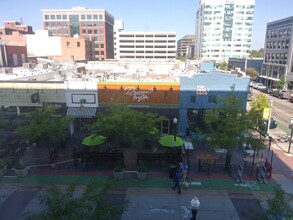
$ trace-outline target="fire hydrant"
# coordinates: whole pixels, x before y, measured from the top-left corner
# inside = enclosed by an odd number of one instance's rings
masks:
[[[192,215],[191,220],[196,220],[196,216],[200,205],[200,202],[197,197],[194,197],[191,201],[191,209]]]

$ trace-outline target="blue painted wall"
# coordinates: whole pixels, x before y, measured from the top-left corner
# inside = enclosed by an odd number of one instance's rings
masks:
[[[204,62],[200,63],[200,70],[203,71],[209,72],[213,70],[215,65],[216,64],[212,61],[208,61],[210,62]]]
[[[250,77],[246,76],[242,77],[238,77],[234,74],[221,73],[217,71],[213,71],[208,73],[194,75],[191,77],[180,77],[180,95],[179,110],[178,131],[181,135],[185,134],[188,123],[187,120],[187,109],[213,109],[216,104],[208,102],[209,96],[216,96],[224,98],[231,93],[232,86],[234,90],[236,96],[245,100],[243,108],[246,108],[246,99],[249,92],[249,83]],[[196,101],[192,102],[191,96],[195,96]]]

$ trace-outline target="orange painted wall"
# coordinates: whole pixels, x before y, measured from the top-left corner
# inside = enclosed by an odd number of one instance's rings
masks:
[[[179,105],[179,95],[180,87],[179,83],[130,83],[128,82],[124,83],[125,82],[115,83],[117,82],[110,83],[103,82],[98,84],[98,99],[100,104],[107,104],[113,102],[117,102],[123,104],[155,105]]]

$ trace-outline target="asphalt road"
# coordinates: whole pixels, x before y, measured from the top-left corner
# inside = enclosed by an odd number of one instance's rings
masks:
[[[269,101],[272,100],[273,102],[272,113],[272,117],[277,121],[283,125],[287,127],[288,127],[290,122],[288,118],[293,117],[293,103],[291,103],[287,100],[285,99],[281,99],[274,97],[270,95],[251,88],[252,94],[255,99],[258,95],[258,94],[262,94],[266,95],[266,96]]]

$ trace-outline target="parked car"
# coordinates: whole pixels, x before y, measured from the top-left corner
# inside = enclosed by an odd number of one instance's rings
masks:
[[[252,101],[252,95],[253,94],[249,93],[247,95],[247,101]]]
[[[258,84],[257,89],[263,92],[267,89],[267,86],[266,86],[262,84]]]
[[[254,83],[255,84],[257,83],[255,81],[251,81],[249,84],[250,87],[253,87]]]
[[[293,103],[293,97],[291,97],[287,100],[292,103]]]
[[[272,95],[272,96],[282,99],[289,99],[289,95],[287,91],[285,90],[276,90],[271,93]]]
[[[277,128],[278,124],[273,118],[271,118],[270,127],[270,129],[274,129]],[[263,120],[263,121],[265,128],[267,128],[268,120]]]

